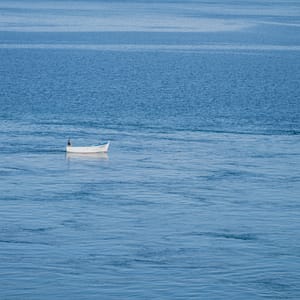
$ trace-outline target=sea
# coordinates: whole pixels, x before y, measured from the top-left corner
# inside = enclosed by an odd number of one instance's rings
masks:
[[[85,299],[223,299],[300,299],[300,2],[295,0],[186,0],[66,1],[0,0],[0,300]],[[111,142],[108,154],[85,155],[66,154],[65,147],[69,137],[75,147]]]

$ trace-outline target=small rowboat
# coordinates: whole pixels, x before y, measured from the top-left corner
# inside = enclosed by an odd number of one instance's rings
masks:
[[[109,149],[110,142],[108,142],[108,143],[100,145],[93,146],[77,147],[70,146],[66,146],[66,152],[71,153],[92,154],[90,153],[104,153],[108,152],[108,147]]]

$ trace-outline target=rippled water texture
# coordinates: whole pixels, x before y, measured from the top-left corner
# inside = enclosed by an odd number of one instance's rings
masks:
[[[0,299],[296,299],[300,299],[300,207],[299,203],[300,187],[300,75],[300,4],[296,1],[196,1],[122,1],[0,1]],[[110,140],[112,145],[108,154],[88,155],[65,154],[64,147],[69,137],[75,145],[89,145]]]

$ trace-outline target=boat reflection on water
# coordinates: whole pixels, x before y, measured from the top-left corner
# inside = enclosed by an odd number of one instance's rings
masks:
[[[88,160],[108,160],[108,154],[106,153],[88,153],[90,154],[84,153],[66,153],[66,158],[69,160],[73,159]]]

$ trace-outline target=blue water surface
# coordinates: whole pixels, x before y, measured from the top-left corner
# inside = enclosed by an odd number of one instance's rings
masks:
[[[300,4],[296,1],[152,1],[0,1],[0,299],[300,299],[300,103]],[[67,138],[72,139],[74,145],[90,145],[111,140],[109,154],[87,156],[64,153]]]

